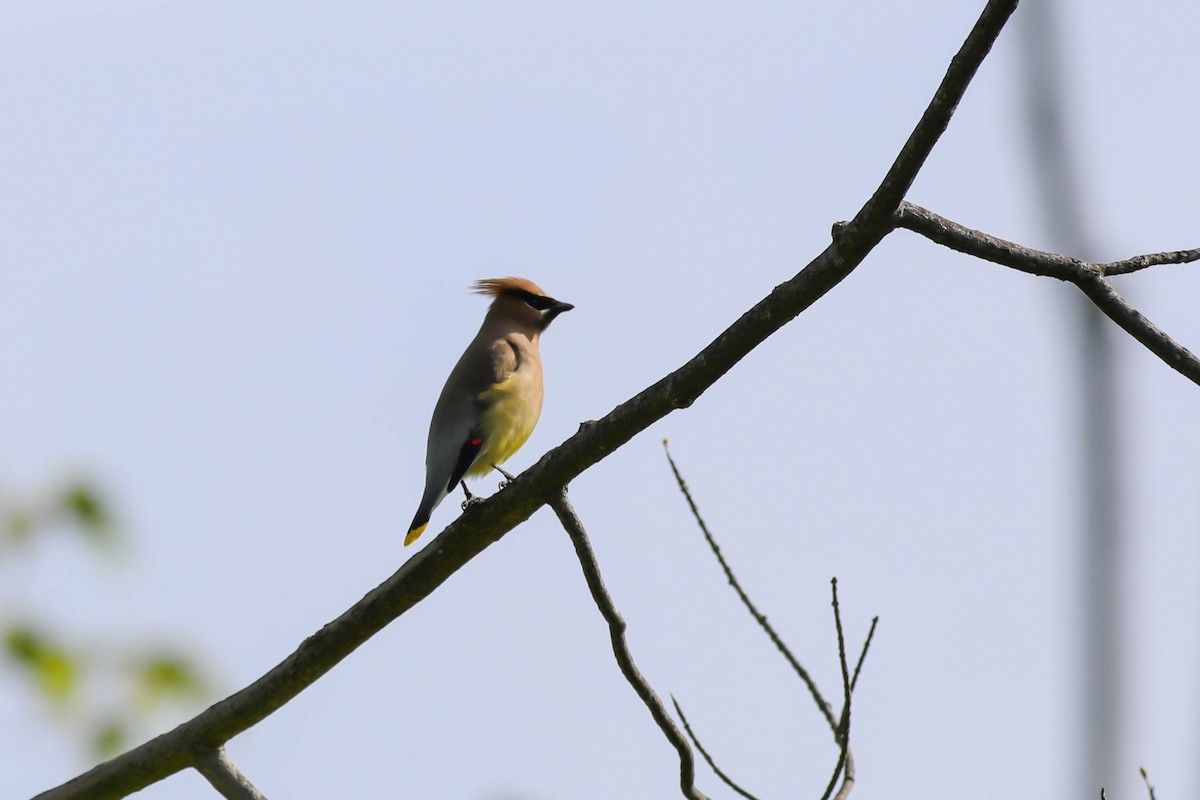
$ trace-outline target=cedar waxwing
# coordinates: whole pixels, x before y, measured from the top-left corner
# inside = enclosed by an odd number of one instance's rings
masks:
[[[466,349],[446,381],[434,411],[428,436],[425,491],[404,542],[407,547],[424,532],[434,509],[460,481],[469,501],[472,497],[462,479],[485,475],[510,457],[526,442],[538,421],[543,401],[543,380],[538,337],[556,317],[574,306],[554,299],[529,280],[511,277],[476,281],[474,291],[494,297],[479,332]]]

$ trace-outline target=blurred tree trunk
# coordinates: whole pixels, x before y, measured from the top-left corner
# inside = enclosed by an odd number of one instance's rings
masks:
[[[1120,564],[1124,548],[1121,522],[1123,489],[1120,473],[1120,437],[1119,380],[1113,328],[1094,305],[1073,292],[1067,304],[1075,334],[1078,427],[1074,434],[1078,440],[1081,566],[1080,629],[1083,635],[1079,666],[1082,687],[1079,741],[1083,748],[1076,785],[1070,796],[1094,797],[1102,786],[1112,791],[1134,767],[1123,765],[1121,737],[1125,695],[1123,675],[1125,583]],[[1050,246],[1058,252],[1091,261],[1098,255],[1095,240],[1084,227],[1078,166],[1073,162],[1067,120],[1068,98],[1057,0],[1028,0],[1021,13],[1025,98],[1038,206],[1047,226]]]

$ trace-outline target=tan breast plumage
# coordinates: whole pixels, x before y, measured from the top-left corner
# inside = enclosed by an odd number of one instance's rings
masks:
[[[493,465],[503,463],[525,444],[534,429],[539,418],[543,400],[542,383],[532,369],[518,369],[501,382],[482,393],[478,399],[487,407],[480,419],[479,430],[484,439],[483,449],[466,475],[481,476],[491,471]]]

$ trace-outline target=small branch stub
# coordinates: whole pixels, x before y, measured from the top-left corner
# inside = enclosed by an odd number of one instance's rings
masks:
[[[195,767],[226,800],[268,800],[232,762],[222,746],[198,756]]]

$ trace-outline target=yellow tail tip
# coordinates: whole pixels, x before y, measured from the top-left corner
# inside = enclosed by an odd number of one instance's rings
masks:
[[[404,543],[405,546],[412,544],[415,540],[419,538],[428,526],[428,523],[426,523],[414,528],[407,533]]]

